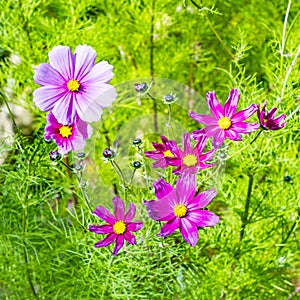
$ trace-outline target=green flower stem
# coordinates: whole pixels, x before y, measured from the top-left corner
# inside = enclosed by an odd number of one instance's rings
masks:
[[[157,106],[156,99],[148,92],[145,94],[147,95],[153,100],[153,104],[154,116],[153,115],[154,121],[154,128],[155,132],[158,132],[157,114]]]
[[[278,252],[279,252],[283,249],[289,238],[297,226],[300,220],[300,208],[298,208],[297,211],[298,214],[296,219],[292,225],[290,229],[285,238],[283,238],[281,243],[282,245],[283,246],[279,248]]]
[[[263,131],[263,129],[260,129],[260,130],[256,136],[250,143],[250,145],[254,143],[259,136]]]
[[[8,111],[10,118],[13,123],[14,130],[19,130],[15,121],[14,115],[13,115],[9,105],[8,102],[8,100],[6,96],[2,91],[0,88],[0,99],[2,99]]]
[[[247,194],[245,206],[243,215],[242,216],[242,225],[241,227],[239,240],[240,242],[241,243],[244,237],[245,229],[247,225],[249,219],[248,219],[250,203],[251,196],[253,183],[254,176],[251,174],[250,173],[249,177]]]
[[[125,199],[123,200],[127,201],[127,193],[128,187],[124,176],[122,171],[117,163],[113,160],[110,161],[116,173],[120,178],[123,184],[124,189],[124,193]]]
[[[22,207],[22,222],[23,242],[23,250],[25,266],[29,285],[33,295],[36,299],[38,299],[38,295],[35,290],[32,280],[30,271],[29,266],[29,257],[28,255],[26,243],[27,229],[28,222],[27,221],[27,202],[29,186],[29,181],[25,179],[26,184],[25,189],[23,196]],[[31,169],[31,165],[29,161],[27,172],[27,176],[30,177]]]
[[[91,205],[90,207],[90,202],[87,196],[82,184],[81,179],[78,175],[69,165],[69,163],[67,159],[65,159],[65,162],[61,160],[60,163],[64,165],[66,168],[70,179],[74,178],[73,177],[72,175],[75,175],[76,178],[81,192],[84,199],[85,203],[89,210],[92,215],[93,213],[93,211]],[[79,204],[78,203],[78,200],[75,194],[73,193],[72,192],[72,197],[75,205]]]
[[[234,56],[226,45],[223,41],[222,39],[213,26],[213,25],[210,21],[208,17],[205,15],[206,22],[207,22],[210,28],[213,32],[225,50],[229,55],[232,58],[230,59],[234,59]],[[195,1],[191,0],[192,4],[200,11],[202,10],[202,7],[198,5]]]

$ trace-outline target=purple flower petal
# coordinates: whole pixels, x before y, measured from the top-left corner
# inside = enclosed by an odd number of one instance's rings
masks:
[[[247,134],[252,132],[258,129],[260,125],[257,123],[253,123],[239,122],[235,124],[233,124],[231,128],[237,132],[245,134],[245,133]]]
[[[45,112],[52,110],[55,104],[63,97],[65,93],[65,87],[59,88],[55,86],[48,85],[37,89],[33,92],[33,96],[34,98],[33,100],[36,106],[40,108],[43,111],[47,111]]]
[[[34,81],[38,84],[42,86],[49,85],[57,88],[58,87],[63,87],[65,91],[66,89],[66,81],[57,70],[54,69],[51,65],[44,63],[41,64],[35,68]]]
[[[195,140],[199,140],[203,138],[203,136],[207,137],[205,128],[201,128],[203,129],[193,131],[192,134],[193,139]]]
[[[124,235],[124,237],[128,243],[133,245],[136,244],[136,237],[132,234],[129,232],[125,232]]]
[[[175,201],[169,201],[169,199],[165,199],[167,200],[155,201],[156,200],[144,201],[143,203],[146,207],[147,210],[150,217],[151,218],[157,221],[168,221],[174,217],[174,207],[176,204],[172,203]]]
[[[192,148],[190,140],[190,136],[189,132],[185,132],[182,137],[183,152],[184,151],[186,153],[190,153],[192,152]]]
[[[196,189],[196,177],[194,174],[188,173],[183,173],[178,179],[176,185],[176,192],[178,196],[180,203],[185,204],[187,205],[193,197],[195,193]]]
[[[282,114],[273,120],[274,124],[278,125],[283,122],[286,117],[286,115],[284,114]]]
[[[95,248],[104,247],[105,247],[111,244],[117,237],[118,236],[114,233],[111,233],[107,236],[102,240],[101,240],[94,245]]]
[[[189,216],[189,221],[190,219],[192,223],[193,222],[199,227],[205,227],[212,226],[216,225],[219,221],[219,217],[213,213],[207,210],[196,210],[191,212]]]
[[[242,140],[242,139],[238,132],[231,128],[227,130],[224,130],[225,136],[229,138],[231,140],[236,140],[234,141]]]
[[[169,221],[161,228],[160,235],[163,237],[165,237],[171,234],[178,228],[179,228],[180,220],[180,218],[176,217],[173,218],[173,219]]]
[[[231,120],[232,124],[243,121],[247,119],[251,116],[256,112],[258,108],[256,104],[251,104],[250,106],[245,109],[242,110],[233,115],[232,119]]]
[[[115,196],[112,201],[114,206],[114,214],[117,220],[124,220],[124,213],[125,209],[124,207],[124,203],[119,196]]]
[[[84,77],[91,71],[95,63],[96,57],[96,52],[92,47],[85,45],[80,45],[76,47],[74,54],[75,61],[74,72],[74,79],[78,80],[80,83]]]
[[[111,225],[90,225],[89,227],[89,231],[93,232],[97,234],[107,234],[115,232],[113,230],[113,226]]]
[[[180,231],[185,241],[191,245],[191,246],[195,246],[197,244],[198,240],[198,231],[197,226],[193,222],[188,219],[190,218],[182,218],[181,221],[180,227]]]
[[[167,149],[169,149],[174,155],[176,157],[180,156],[180,152],[181,153],[179,148],[178,147],[178,146],[175,141],[171,140],[169,141],[167,141],[166,144]]]
[[[105,207],[101,206],[97,206],[94,212],[99,218],[112,225],[117,221],[116,219]]]
[[[273,108],[267,113],[266,118],[267,119],[273,119],[277,110],[277,108],[275,107]]]
[[[165,160],[167,165],[174,166],[181,166],[182,164],[182,160],[181,158],[173,157],[175,158],[170,157],[166,157]]]
[[[206,134],[207,137],[212,137],[216,136],[220,134],[220,132],[223,132],[223,130],[217,125],[218,126],[212,125],[205,127],[204,130]]]
[[[205,135],[201,135],[203,136],[200,136],[196,145],[195,149],[197,149],[198,153],[202,153],[206,146],[207,140],[207,136]]]
[[[112,254],[114,255],[112,256],[116,256],[122,247],[123,247],[124,243],[124,236],[122,235],[117,235],[114,249]]]
[[[217,193],[215,189],[213,187],[212,189],[204,191],[197,195],[189,205],[189,209],[193,210],[202,208],[206,206],[216,197]]]
[[[221,105],[217,99],[216,95],[214,91],[210,92],[209,91],[206,95],[206,99],[210,110],[214,117],[218,120],[222,117],[224,116],[224,111]]]
[[[218,125],[218,119],[217,121],[214,117],[207,115],[198,114],[194,112],[190,112],[189,115],[191,117],[196,121],[203,124],[208,125]]]
[[[209,150],[209,151],[205,153],[200,155],[199,158],[200,161],[208,161],[212,159],[214,155],[216,150],[214,149],[213,149]]]
[[[84,139],[86,139],[90,137],[92,135],[93,129],[90,125],[80,119],[78,119],[77,127],[80,133]]]
[[[127,231],[135,232],[141,229],[144,225],[144,223],[142,222],[131,222],[127,224]]]
[[[131,202],[127,213],[126,214],[124,220],[126,222],[131,222],[135,215],[136,211],[136,205],[135,207],[134,203]]]
[[[161,178],[159,179],[153,183],[153,185],[155,190],[155,194],[157,198],[159,200],[166,197],[167,195],[171,193],[171,197],[174,193],[174,190],[172,186]]]
[[[217,134],[213,136],[212,143],[214,148],[217,148],[221,146],[225,140],[226,136],[225,135],[224,130],[220,130]]]
[[[233,116],[236,111],[237,106],[240,98],[240,94],[238,90],[236,89],[232,89],[229,94],[227,101],[225,103],[224,108],[225,116],[229,117],[230,118]]]
[[[112,79],[114,75],[112,71],[113,70],[113,66],[104,61],[97,63],[93,68],[81,81],[83,83],[99,83],[104,84],[102,83],[107,83]]]
[[[49,56],[50,65],[59,72],[62,76],[67,81],[74,79],[74,59],[70,48],[66,46],[56,46],[49,52],[48,56]]]
[[[76,112],[74,108],[73,98],[73,94],[69,92],[70,93],[65,93],[61,98],[61,99],[56,102],[53,108],[52,112],[58,121],[60,123],[65,125],[72,124],[74,121],[76,116]]]

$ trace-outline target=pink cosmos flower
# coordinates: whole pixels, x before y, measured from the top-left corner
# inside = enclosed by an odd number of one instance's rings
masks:
[[[134,204],[130,202],[130,206],[127,213],[125,214],[124,202],[117,196],[112,199],[114,206],[114,217],[105,207],[97,206],[94,212],[98,217],[109,224],[103,225],[90,225],[88,230],[97,234],[108,234],[103,240],[101,240],[93,246],[97,248],[101,247],[105,247],[109,245],[115,240],[115,246],[113,252],[114,256],[118,254],[119,250],[123,247],[124,243],[124,239],[130,244],[136,244],[136,237],[130,232],[135,232],[139,230],[143,227],[143,222],[132,222],[136,212],[136,208]]]
[[[176,142],[172,140],[168,140],[165,136],[161,136],[162,144],[152,142],[153,147],[157,150],[151,151],[149,151],[145,152],[145,156],[154,160],[156,160],[157,161],[153,163],[152,167],[155,168],[160,168],[165,169],[168,165],[166,158],[170,157],[174,157],[174,155],[170,150],[170,148],[177,148],[177,146]]]
[[[168,183],[161,179],[157,180],[154,184],[155,193],[158,200],[144,201],[144,205],[145,205],[151,218],[157,221],[168,221],[161,229],[160,236],[165,237],[173,233],[178,227],[184,239],[184,240],[192,246],[196,245],[198,241],[198,227],[202,227],[213,226],[219,222],[219,217],[210,211],[201,209],[210,203],[216,195],[216,191],[212,189],[203,192],[195,196],[194,195],[196,191],[196,176],[190,173],[185,173],[178,178],[176,186],[176,190]]]
[[[231,140],[243,140],[239,134],[247,134],[259,129],[259,124],[255,123],[251,123],[243,122],[256,112],[258,108],[256,104],[252,104],[246,109],[236,112],[236,109],[241,95],[237,89],[232,89],[229,94],[228,98],[223,108],[217,99],[215,92],[208,92],[206,95],[207,102],[212,115],[213,116],[198,114],[192,111],[189,115],[196,121],[207,125],[204,129],[193,131],[193,138],[197,140],[204,134],[208,137],[212,137],[212,141],[215,148],[220,147],[227,137]]]
[[[192,173],[196,174],[199,169],[204,169],[213,166],[213,164],[205,164],[206,161],[211,160],[216,150],[213,149],[203,154],[203,149],[204,151],[206,145],[207,137],[203,135],[199,139],[195,147],[192,147],[190,139],[190,134],[187,132],[183,134],[182,140],[183,150],[179,149],[177,145],[169,145],[170,150],[174,155],[165,158],[167,165],[177,166],[177,168],[172,172],[177,175],[186,172]]]
[[[81,119],[88,122],[99,121],[103,108],[110,106],[116,97],[115,88],[107,84],[113,77],[112,71],[113,67],[105,61],[100,62],[95,65],[96,53],[91,46],[83,45],[78,45],[73,55],[70,48],[66,46],[55,46],[49,53],[49,58],[50,64],[43,63],[35,68],[35,72],[34,79],[36,83],[42,86],[34,91],[33,95],[35,104],[43,111],[52,111],[57,120],[63,124],[72,124],[77,116]]]
[[[92,132],[92,127],[85,122],[76,117],[73,123],[66,125],[59,123],[53,114],[54,113],[49,113],[46,118],[47,122],[45,129],[44,138],[48,140],[52,139],[56,143],[58,147],[58,151],[62,153],[62,154],[66,154],[71,151],[75,151],[84,149],[85,144],[85,140],[91,136]]]
[[[257,113],[261,127],[266,130],[278,130],[282,128],[286,125],[286,122],[283,122],[286,116],[285,114],[282,114],[275,119],[275,114],[277,110],[277,108],[273,108],[268,112],[266,112],[266,102],[265,100],[262,108],[260,111],[260,105],[258,105],[258,109]]]

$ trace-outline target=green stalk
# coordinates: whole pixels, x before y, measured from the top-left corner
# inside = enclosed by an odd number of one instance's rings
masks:
[[[254,176],[251,174],[249,175],[248,188],[246,200],[244,211],[242,218],[242,224],[240,234],[240,239],[239,237],[240,244],[242,241],[244,236],[246,225],[247,227],[249,211],[251,195],[252,191],[253,182]]]

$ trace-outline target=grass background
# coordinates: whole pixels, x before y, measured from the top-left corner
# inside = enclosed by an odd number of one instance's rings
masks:
[[[300,286],[299,207],[300,190],[299,177],[299,69],[300,4],[295,1],[232,1],[195,1],[201,11],[190,1],[123,1],[56,1],[46,0],[8,1],[0,0],[0,85],[2,92],[11,82],[9,102],[23,106],[35,116],[31,134],[24,134],[23,128],[16,128],[12,147],[1,142],[1,152],[8,151],[9,155],[0,168],[0,299],[248,299],[298,299],[293,290]],[[239,143],[228,143],[226,169],[217,197],[209,208],[220,216],[221,221],[216,227],[199,230],[199,243],[193,249],[184,243],[179,232],[164,240],[156,236],[161,226],[148,219],[141,201],[153,199],[152,190],[131,188],[128,198],[138,206],[138,218],[145,222],[145,226],[137,235],[138,244],[134,247],[125,247],[116,258],[111,258],[111,248],[94,249],[93,244],[101,238],[87,231],[88,224],[99,224],[100,220],[89,214],[76,180],[61,164],[49,161],[48,154],[56,146],[42,142],[46,115],[33,105],[32,91],[38,87],[33,80],[34,66],[47,61],[48,52],[58,44],[70,46],[74,50],[78,44],[89,44],[98,52],[98,60],[106,60],[114,66],[114,85],[144,77],[168,78],[193,89],[203,97],[208,90],[214,90],[223,104],[230,89],[236,86],[241,92],[240,109],[252,103],[261,103],[267,98],[269,108],[277,106],[279,112],[288,114],[288,125],[281,131],[264,133],[255,143],[249,146],[254,134]],[[118,106],[118,101],[105,114],[105,124],[100,126],[99,153],[107,146],[105,136],[112,142],[122,126],[142,110],[152,112],[152,105],[147,101],[138,108],[134,97],[128,100],[128,109]],[[112,168],[99,162],[101,176],[107,178],[107,189],[91,200],[93,205],[110,205],[114,183],[120,191],[120,183]],[[241,244],[239,238],[249,183],[249,178],[253,178],[249,221]],[[173,106],[180,122],[191,131],[198,128],[198,124],[180,113],[180,108]],[[68,201],[76,199],[79,203],[71,212],[67,210]],[[18,54],[21,64],[13,64],[11,54]],[[135,158],[135,150],[131,150],[127,164]],[[283,181],[286,175],[292,176],[290,182]],[[137,136],[137,131],[127,138],[132,140]],[[3,105],[5,97],[1,91],[0,101]],[[149,139],[144,148],[149,149]]]

